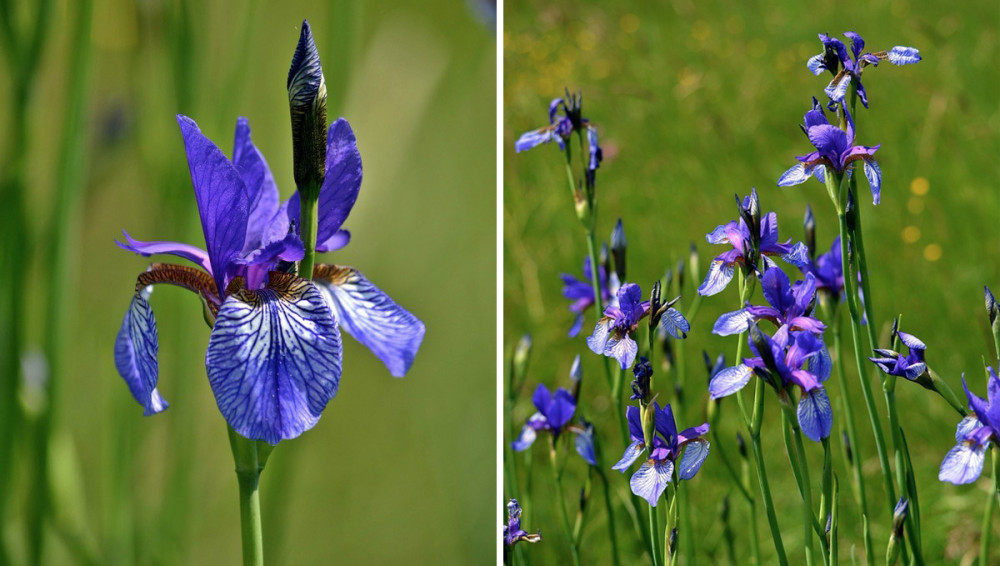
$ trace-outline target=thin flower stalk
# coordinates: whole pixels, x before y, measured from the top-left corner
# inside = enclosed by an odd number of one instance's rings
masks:
[[[557,438],[553,435],[549,437],[549,450],[551,466],[556,498],[556,502],[568,541],[574,566],[580,566],[580,560],[578,544],[573,535],[573,531],[566,508],[562,482],[562,474],[558,461]]]

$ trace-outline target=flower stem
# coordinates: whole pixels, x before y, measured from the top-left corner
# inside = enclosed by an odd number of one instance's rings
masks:
[[[799,453],[798,441],[793,443],[793,427],[789,413],[789,409],[783,407],[782,414],[782,431],[786,450],[802,501],[804,537],[805,564],[809,566],[813,565],[812,529],[813,516],[811,505],[811,487],[807,470],[802,469],[803,454]]]
[[[659,517],[656,508],[650,505],[648,508],[649,521],[650,539],[650,547],[652,555],[652,562],[653,566],[660,566],[659,558],[661,555],[659,551],[658,535],[659,529]]]
[[[839,564],[838,549],[839,506],[839,481],[835,473],[832,477],[832,494],[831,509],[829,555],[829,564],[834,565]],[[870,546],[870,542],[868,534],[867,517],[863,518],[865,533],[865,539],[866,551]],[[873,562],[868,563],[873,565]]]
[[[614,566],[618,566],[620,563],[615,521],[609,483],[603,467],[598,467],[597,470],[602,482],[603,486],[604,503],[606,508],[609,536],[611,544],[612,559]],[[600,459],[598,461],[600,465],[603,461]]]
[[[557,502],[570,548],[574,566],[580,566],[579,549],[573,535],[573,529],[568,516],[566,509],[560,470],[558,464],[558,456],[556,446],[556,440],[554,436],[550,436],[550,457]]]
[[[894,508],[896,500],[894,486],[883,432],[871,389],[865,370],[864,352],[861,340],[861,315],[857,306],[856,280],[852,278],[853,271],[849,246],[850,234],[848,230],[845,208],[847,195],[837,185],[843,185],[841,176],[831,173],[824,177],[829,189],[840,196],[837,205],[841,243],[842,269],[844,276],[844,288],[846,300],[850,314],[853,344],[855,355],[856,367],[871,425],[881,469],[883,482],[889,508]]]
[[[750,433],[755,465],[762,494],[762,499],[765,509],[778,561],[781,566],[787,566],[788,562],[784,549],[780,531],[777,521],[769,484],[766,473],[760,438],[759,421],[756,426],[752,426]],[[758,378],[755,385],[755,414],[762,414],[763,406],[764,383],[762,379]]]
[[[260,472],[256,442],[243,437],[228,426],[229,437],[234,459],[239,489],[243,566],[263,566],[263,544],[259,495],[258,491]]]
[[[988,498],[983,517],[982,524],[980,547],[979,566],[987,566],[989,563],[989,549],[991,541],[992,525],[992,520],[995,506],[994,501],[1000,502],[1000,459],[997,454],[998,448],[991,449],[992,457],[992,461],[993,483],[991,496]]]
[[[318,208],[317,204],[319,191],[319,186],[306,190],[299,189],[301,208],[301,222],[300,231],[305,251],[304,256],[299,265],[299,277],[307,280],[311,279],[315,262],[315,250],[318,226]],[[316,198],[307,198],[307,195],[316,195]]]
[[[834,350],[836,357],[836,370],[838,382],[842,393],[841,398],[843,402],[848,440],[854,453],[849,459],[853,470],[853,481],[855,492],[861,515],[864,519],[862,523],[866,558],[868,564],[875,564],[875,557],[871,542],[867,519],[868,515],[866,490],[861,467],[861,461],[857,452],[859,448],[853,410],[843,363],[843,350],[841,338],[841,324],[839,314],[835,308],[831,320]]]

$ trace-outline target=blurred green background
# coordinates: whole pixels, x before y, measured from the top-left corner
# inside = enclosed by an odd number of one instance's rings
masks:
[[[240,548],[237,490],[226,430],[207,382],[203,358],[209,334],[197,298],[178,288],[158,288],[152,300],[160,331],[160,390],[172,407],[157,417],[146,419],[115,371],[111,349],[136,278],[149,262],[113,245],[123,227],[136,237],[204,244],[175,114],[188,114],[229,155],[237,116],[248,116],[255,142],[270,164],[284,199],[294,191],[286,77],[303,18],[309,19],[324,63],[331,118],[346,116],[357,134],[365,171],[363,190],[345,226],[354,235],[350,247],[318,260],[355,266],[427,325],[427,335],[410,374],[397,381],[366,348],[346,337],[341,388],[314,429],[275,450],[261,481],[265,555],[269,564],[388,563],[470,563],[495,552],[495,293],[495,34],[465,2],[282,2],[98,1],[87,19],[88,2],[2,2],[0,12],[5,51],[0,82],[0,110],[6,134],[0,138],[0,175],[3,179],[4,264],[2,425],[6,439],[14,438],[3,483],[9,495],[0,516],[3,545],[12,563],[187,564],[238,564]],[[44,514],[40,556],[31,548],[41,453],[49,457],[50,514]],[[59,240],[67,258],[57,270],[51,252]],[[33,51],[40,54],[30,70],[25,63]],[[56,293],[62,306],[49,315]],[[52,449],[37,449],[47,436]]]
[[[595,316],[589,311],[581,337],[566,339],[572,316],[561,294],[560,271],[578,275],[587,248],[567,192],[563,157],[554,144],[515,155],[514,142],[521,133],[547,124],[546,105],[566,87],[584,92],[584,114],[599,127],[605,160],[597,174],[598,238],[607,240],[617,218],[622,216],[628,240],[628,276],[648,293],[650,285],[697,243],[704,277],[709,260],[724,248],[706,244],[704,234],[737,216],[732,194],[746,195],[756,185],[764,210],[778,212],[781,239],[800,239],[806,203],[816,212],[818,249],[826,252],[837,233],[836,215],[822,185],[815,181],[785,190],[775,187],[777,177],[811,147],[798,128],[812,96],[821,97],[830,76],[815,77],[805,68],[806,59],[822,50],[816,33],[860,32],[872,51],[903,44],[919,48],[924,61],[905,68],[884,64],[864,72],[871,110],[858,109],[858,144],[883,144],[877,155],[883,171],[882,204],[873,209],[866,183],[859,184],[877,322],[884,337],[890,317],[903,313],[903,327],[929,344],[928,362],[960,393],[963,371],[975,391],[985,394],[982,358],[995,359],[983,302],[983,284],[1000,290],[1000,70],[1000,6],[993,0],[956,3],[899,0],[863,2],[650,2],[614,3],[510,0],[504,8],[504,345],[508,353],[522,333],[531,332],[535,347],[527,380],[511,417],[518,428],[533,410],[529,396],[538,382],[568,387],[567,373],[575,353],[583,356],[588,408],[609,437],[606,459],[614,463],[621,451],[600,360],[585,347]],[[978,554],[979,527],[989,480],[960,488],[937,482],[938,465],[953,443],[957,415],[942,400],[908,383],[899,383],[897,397],[916,472],[922,509],[925,556],[930,563],[969,564]],[[728,493],[742,556],[747,557],[745,507],[730,485],[720,461],[711,455],[689,489],[700,564],[723,559],[719,505]],[[709,335],[716,316],[737,307],[735,284],[723,294],[705,299],[686,344],[690,405],[680,426],[700,424],[706,391],[700,351],[733,359],[736,339]],[[781,442],[775,397],[769,393],[764,448],[790,560],[802,559],[801,508]],[[533,514],[527,530],[541,529],[545,540],[526,547],[526,557],[541,565],[570,559],[552,497],[547,454],[536,446]],[[877,557],[883,556],[889,525],[873,442],[852,362],[848,369],[869,495]],[[604,514],[597,479],[582,548],[584,564],[609,562]],[[865,560],[846,470],[836,468],[841,480],[841,558]],[[617,507],[625,564],[641,558],[623,506]],[[565,483],[571,514],[583,476],[583,462],[571,454]],[[735,403],[723,403],[723,435],[730,440],[740,428]],[[836,458],[844,413],[836,409],[839,387],[832,380]],[[759,536],[766,563],[774,556],[762,511]],[[628,477],[609,472],[618,496],[628,493]],[[819,474],[822,448],[808,445],[813,473]],[[674,379],[660,379],[661,398]],[[695,291],[689,281],[684,294],[688,303]],[[884,403],[876,391],[884,428]]]

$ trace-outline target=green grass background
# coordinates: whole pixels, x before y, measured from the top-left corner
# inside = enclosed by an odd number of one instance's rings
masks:
[[[903,328],[928,343],[928,362],[960,393],[963,371],[976,392],[986,392],[981,358],[995,359],[982,299],[983,284],[1000,290],[1000,74],[995,63],[1000,52],[1000,6],[991,1],[952,3],[900,0],[864,2],[650,2],[616,3],[512,0],[505,5],[504,54],[504,343],[508,353],[521,333],[532,333],[535,351],[525,387],[511,417],[519,424],[531,413],[530,393],[537,383],[568,386],[567,373],[574,354],[582,354],[590,410],[609,439],[608,459],[614,462],[621,450],[600,362],[583,340],[595,321],[590,311],[581,337],[566,339],[572,317],[561,294],[560,272],[578,273],[587,248],[567,193],[563,157],[554,145],[515,155],[514,142],[520,133],[546,124],[547,103],[567,87],[584,92],[584,114],[599,127],[605,160],[598,173],[598,238],[607,239],[617,217],[623,217],[629,244],[629,279],[641,284],[644,292],[696,242],[704,272],[710,259],[724,248],[706,244],[704,234],[737,215],[733,197],[757,187],[764,211],[777,211],[781,238],[801,239],[806,203],[816,212],[818,248],[825,252],[837,232],[836,217],[822,184],[814,181],[794,188],[778,189],[775,179],[810,147],[798,127],[813,95],[821,98],[829,76],[815,77],[804,68],[806,59],[821,49],[816,33],[860,32],[871,51],[905,44],[919,48],[924,61],[906,68],[883,64],[864,73],[871,109],[858,111],[858,144],[883,144],[877,156],[883,171],[882,204],[874,209],[863,180],[859,186],[877,322],[884,337],[890,317],[903,313]],[[978,554],[979,525],[989,480],[960,488],[937,482],[937,468],[953,442],[957,416],[942,400],[904,381],[896,387],[902,422],[909,440],[922,507],[924,547],[928,563],[969,564]],[[731,495],[734,529],[746,531],[745,508],[712,454],[689,489],[700,564],[724,557],[718,511],[724,496]],[[768,469],[790,560],[801,560],[800,506],[780,437],[776,403],[770,392],[764,434]],[[570,560],[552,496],[547,453],[537,447],[530,530],[541,528],[545,540],[526,549],[533,564],[554,564]],[[711,322],[738,303],[735,287],[704,301],[687,342],[689,400],[706,396],[700,352],[725,353],[732,364],[735,341],[710,335]],[[871,434],[852,363],[848,372],[867,482],[877,557],[883,556],[889,523]],[[864,561],[860,530],[846,470],[841,466],[841,558]],[[584,564],[609,563],[603,507],[597,480],[582,549]],[[624,564],[645,560],[619,504]],[[583,463],[572,456],[565,484],[572,514],[582,478]],[[723,403],[723,435],[731,439],[740,428],[735,403]],[[774,556],[762,511],[759,540],[767,563]],[[701,402],[685,410],[684,427],[703,422]],[[817,487],[822,448],[807,446]],[[627,493],[627,477],[610,471],[617,494]],[[748,561],[745,535],[739,534],[739,549]],[[674,381],[658,380],[662,397]],[[835,411],[837,439],[844,414]],[[884,401],[875,389],[885,428]],[[843,394],[833,380],[831,397]],[[1000,561],[1000,544],[994,544],[995,560]]]
[[[370,1],[347,10],[348,2],[133,2],[97,2],[89,38],[93,52],[84,118],[86,160],[74,175],[82,178],[84,194],[71,240],[66,322],[69,339],[56,409],[53,457],[56,520],[46,525],[45,563],[70,565],[88,554],[100,564],[237,564],[240,550],[237,490],[226,430],[206,380],[203,357],[209,334],[197,298],[177,288],[157,288],[152,300],[160,331],[160,390],[172,406],[163,414],[146,419],[115,371],[112,345],[138,275],[150,262],[113,245],[123,227],[137,238],[203,242],[175,113],[188,114],[229,155],[237,116],[248,116],[256,143],[270,164],[284,199],[294,191],[286,77],[303,18],[310,19],[324,65],[331,118],[347,116],[357,135],[365,170],[363,189],[346,226],[354,235],[350,247],[318,260],[354,266],[426,323],[427,335],[407,378],[397,381],[365,347],[346,337],[342,386],[314,429],[275,450],[261,481],[265,552],[268,564],[471,563],[494,552],[495,404],[495,150],[496,36],[464,2],[442,3]],[[53,2],[51,24],[29,112],[30,138],[26,184],[27,220],[36,251],[45,249],[60,136],[70,92],[65,89],[75,2]],[[12,483],[15,494],[0,522],[2,535],[15,561],[23,559],[27,487],[36,472],[28,458],[32,441],[28,428],[20,432]],[[27,279],[26,351],[37,352],[42,338],[46,258],[33,255],[28,265],[4,265]],[[4,124],[13,90],[6,64],[0,89]],[[35,3],[13,5],[18,27],[28,28]],[[0,156],[11,152],[10,142],[0,138]]]

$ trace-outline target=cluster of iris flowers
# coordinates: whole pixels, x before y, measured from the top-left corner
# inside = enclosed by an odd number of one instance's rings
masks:
[[[849,316],[857,366],[893,520],[885,557],[890,565],[900,559],[923,563],[918,504],[912,484],[899,479],[913,473],[893,389],[898,376],[940,395],[963,417],[956,431],[956,444],[941,462],[940,480],[957,484],[970,483],[980,476],[988,447],[1000,440],[1000,380],[994,367],[987,367],[987,399],[981,399],[966,387],[967,409],[925,362],[926,344],[894,326],[889,346],[880,345],[873,327],[870,281],[858,214],[856,168],[860,168],[877,206],[882,198],[882,169],[874,157],[880,147],[857,144],[856,99],[868,108],[868,93],[861,81],[864,69],[884,61],[903,66],[922,60],[916,48],[897,46],[885,51],[866,52],[862,36],[847,31],[848,44],[821,33],[822,52],[805,63],[815,76],[827,70],[833,77],[825,89],[826,104],[814,99],[800,127],[813,148],[776,180],[781,188],[816,180],[825,185],[838,216],[840,230],[827,251],[816,256],[815,219],[807,208],[805,243],[779,239],[776,213],[762,213],[756,189],[737,201],[739,217],[708,232],[707,242],[729,247],[713,259],[687,312],[678,302],[660,303],[661,281],[656,281],[647,301],[639,285],[625,278],[624,235],[620,219],[611,239],[611,254],[606,246],[597,254],[592,214],[579,214],[590,251],[583,263],[583,279],[563,273],[563,293],[573,317],[569,337],[577,337],[592,306],[597,325],[586,340],[588,349],[602,357],[610,388],[611,409],[620,421],[624,455],[610,467],[596,446],[615,441],[613,433],[587,423],[590,466],[625,471],[642,462],[629,481],[633,521],[640,521],[636,499],[649,504],[649,529],[636,525],[654,565],[674,563],[678,539],[692,534],[683,532],[686,501],[677,496],[680,480],[692,480],[709,455],[709,433],[719,443],[714,423],[720,416],[719,399],[736,395],[751,443],[762,492],[756,496],[727,462],[726,467],[750,505],[752,524],[758,496],[767,514],[778,563],[788,564],[766,476],[760,443],[764,385],[771,387],[783,409],[786,448],[803,502],[806,564],[816,560],[812,547],[818,539],[824,565],[837,562],[837,497],[830,465],[830,438],[835,416],[826,384],[842,355],[831,356],[830,341],[840,350],[838,315]],[[693,399],[684,393],[682,368],[670,365],[670,339],[685,339],[701,298],[720,294],[738,280],[740,307],[717,318],[711,330],[716,336],[738,336],[736,364],[726,368],[723,355],[715,363],[707,353],[709,422],[679,432],[673,416]],[[601,154],[594,124],[581,117],[581,96],[551,102],[548,125],[521,135],[514,146],[518,152],[554,141],[571,164],[571,138],[576,134],[590,153],[579,180],[570,175],[570,187],[576,196],[584,186],[592,198]],[[525,451],[540,431],[550,431],[554,439],[570,427],[570,418],[588,406],[576,382],[573,393],[560,389],[552,396],[540,385],[533,400],[538,411],[528,419],[512,448]],[[864,482],[853,424],[843,433],[863,522],[864,553],[869,564],[875,561]],[[818,515],[800,434],[822,445],[825,462]],[[865,369],[880,369],[889,425],[887,443]],[[675,375],[672,389],[656,391],[650,359],[664,347],[663,369]],[[1000,349],[1000,308],[987,289],[987,311]],[[666,492],[671,505],[662,541],[655,532],[662,514],[653,510]],[[612,504],[606,505],[613,562],[619,563]],[[632,405],[621,398],[623,373],[632,367]],[[580,537],[566,520],[573,560],[579,564]],[[850,396],[844,391],[845,420],[854,420]],[[752,406],[741,397],[756,376]],[[797,281],[775,259],[802,271]],[[658,396],[673,393],[673,402],[661,404]],[[765,302],[751,300],[758,285]],[[516,475],[517,468],[510,462],[504,473]],[[562,514],[567,517],[561,494],[557,493]],[[840,370],[840,387],[849,387]],[[894,451],[895,471],[887,454]],[[747,459],[741,439],[739,452]],[[582,501],[578,522],[585,513]]]

